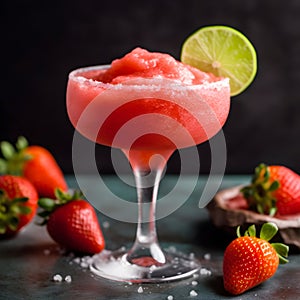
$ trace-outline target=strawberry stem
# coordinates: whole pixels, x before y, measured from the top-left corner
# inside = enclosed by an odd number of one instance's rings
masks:
[[[270,171],[268,166],[264,164],[261,164],[255,168],[255,171],[250,185],[243,187],[241,191],[244,197],[247,201],[250,209],[256,211],[261,214],[267,214],[271,216],[274,216],[277,210],[276,205],[276,199],[273,194],[279,187],[280,183],[276,180],[271,182],[270,177]]]
[[[42,223],[38,223],[38,225],[43,225],[47,224],[49,218],[53,211],[55,211],[58,207],[62,206],[71,201],[75,200],[82,199],[82,195],[81,191],[77,190],[75,190],[72,192],[64,192],[61,190],[57,188],[54,193],[56,198],[55,199],[45,198],[40,198],[38,202],[39,207],[43,209],[37,215],[43,219]]]
[[[28,214],[32,211],[29,207],[22,205],[29,200],[28,199],[27,197],[16,198],[12,199],[12,200],[7,197],[6,193],[2,190],[0,190],[0,234],[2,234],[6,233],[7,229],[8,228],[13,231],[17,230],[17,229],[19,222],[19,216]]]
[[[6,141],[2,141],[0,144],[0,149],[2,153],[3,158],[0,158],[0,174],[22,175],[23,169],[23,167],[26,162],[27,161],[31,159],[32,157],[24,152],[24,151],[28,146],[28,142],[25,137],[21,136],[19,136],[17,141],[15,146],[14,146],[10,143]]]

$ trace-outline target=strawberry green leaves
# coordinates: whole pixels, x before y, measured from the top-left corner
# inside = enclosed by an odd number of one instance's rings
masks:
[[[19,224],[19,215],[25,215],[30,213],[31,209],[28,207],[21,205],[29,200],[25,197],[16,198],[12,200],[8,199],[4,192],[0,189],[0,234],[4,234],[8,228],[13,231],[16,231]]]
[[[259,166],[255,168],[255,172],[250,185],[244,187],[240,190],[244,196],[248,201],[250,209],[254,210],[261,214],[267,214],[271,216],[275,215],[277,210],[276,205],[276,199],[273,194],[274,191],[278,189],[280,185],[279,181],[275,180],[270,183],[270,174],[268,166],[264,164],[260,164]]]
[[[276,234],[278,232],[278,228],[276,224],[274,223],[268,222],[270,223],[264,223],[261,230],[260,234],[260,238],[266,240],[266,241],[270,241]]]
[[[38,202],[39,207],[43,209],[38,213],[39,217],[43,218],[43,222],[38,225],[44,225],[47,223],[50,216],[58,207],[62,206],[71,201],[75,200],[82,199],[83,196],[81,191],[79,190],[75,190],[72,192],[64,192],[61,190],[57,188],[54,193],[55,193],[55,199],[47,198],[40,198]]]
[[[20,136],[17,140],[16,145],[14,146],[10,143],[7,141],[2,141],[0,144],[0,148],[3,158],[0,158],[0,174],[22,175],[23,166],[26,162],[32,158],[31,156],[23,152],[28,146],[28,142],[26,138],[22,136]]]

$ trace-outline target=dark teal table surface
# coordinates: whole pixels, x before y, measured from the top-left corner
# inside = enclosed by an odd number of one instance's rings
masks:
[[[189,198],[180,208],[170,215],[157,221],[157,228],[160,242],[166,246],[175,245],[178,249],[193,253],[202,263],[202,267],[211,271],[211,275],[205,274],[195,278],[170,283],[138,285],[112,281],[94,276],[84,265],[80,265],[78,261],[82,262],[83,258],[72,257],[69,253],[64,253],[49,237],[44,227],[32,223],[14,239],[0,241],[0,299],[145,299],[167,299],[171,295],[176,299],[299,299],[300,293],[300,254],[294,252],[290,256],[290,263],[279,267],[275,276],[263,284],[237,297],[230,296],[223,290],[222,273],[222,262],[224,250],[232,238],[212,225],[207,211],[198,207],[199,198],[207,177],[200,177],[195,189]],[[99,213],[99,221],[102,226],[108,249],[114,249],[133,242],[136,224],[117,221]],[[128,197],[135,197],[134,191],[121,184],[114,176],[105,176],[106,185],[113,187],[116,193],[124,194]],[[250,181],[248,176],[225,176],[220,189],[234,186]],[[161,193],[166,192],[177,180],[176,176],[166,175],[162,183]],[[72,282],[54,282],[52,277],[58,273],[64,278],[70,274]],[[190,188],[188,175],[181,182],[180,191],[184,192]],[[67,176],[69,186],[76,188],[76,180],[71,176]],[[192,289],[196,292],[197,296],[189,296]],[[210,259],[205,259],[209,253]],[[104,202],[109,200],[103,198]],[[179,198],[182,193],[178,193]]]

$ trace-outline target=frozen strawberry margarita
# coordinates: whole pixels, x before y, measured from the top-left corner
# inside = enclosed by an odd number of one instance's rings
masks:
[[[199,264],[193,259],[189,259],[176,252],[164,252],[158,244],[155,226],[155,206],[158,189],[159,180],[169,158],[175,150],[200,144],[220,131],[228,116],[230,104],[230,92],[229,79],[217,77],[177,61],[168,54],[153,53],[137,48],[122,58],[114,60],[110,65],[98,66],[78,69],[70,73],[67,90],[67,108],[70,119],[77,131],[94,142],[108,146],[121,149],[128,159],[132,168],[136,182],[139,210],[136,240],[130,250],[121,253],[117,251],[97,257],[91,267],[92,271],[101,276],[116,280],[139,282],[157,282],[189,276],[198,270]],[[91,153],[87,149],[87,156]]]
[[[202,143],[218,132],[226,121],[229,112],[230,102],[230,93],[229,80],[225,78],[220,78],[179,62],[169,55],[160,53],[152,53],[140,48],[136,48],[122,58],[114,60],[110,65],[84,68],[73,71],[70,75],[67,92],[67,108],[70,119],[75,128],[86,137],[100,144],[116,147],[126,152],[130,149],[131,153],[142,151],[146,162],[155,152],[168,158],[175,149],[187,147]]]

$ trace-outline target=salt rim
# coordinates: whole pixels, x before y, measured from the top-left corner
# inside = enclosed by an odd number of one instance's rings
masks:
[[[69,80],[77,82],[81,84],[81,87],[85,87],[87,85],[102,88],[116,90],[122,89],[124,86],[128,86],[142,90],[145,89],[149,90],[150,85],[153,89],[162,87],[161,83],[168,83],[168,88],[177,89],[182,91],[187,90],[215,89],[220,90],[223,88],[229,87],[229,77],[221,78],[217,81],[210,82],[208,81],[204,81],[200,84],[188,84],[184,83],[179,80],[166,78],[162,76],[158,76],[151,78],[147,78],[139,77],[125,81],[126,82],[116,84],[106,83],[79,75],[77,75],[85,72],[108,69],[111,65],[97,65],[93,66],[80,68],[74,70],[69,73]],[[140,81],[142,84],[135,83]],[[147,84],[144,83],[147,82]]]

